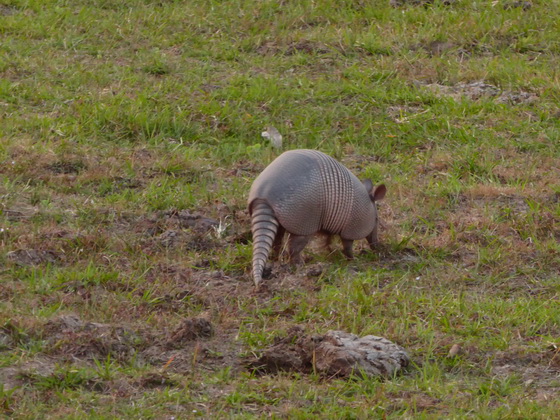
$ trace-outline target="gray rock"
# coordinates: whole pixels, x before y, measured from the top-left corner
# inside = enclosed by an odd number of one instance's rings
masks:
[[[260,134],[263,137],[269,139],[273,147],[277,149],[281,149],[282,147],[282,138],[283,138],[279,131],[273,126],[268,126],[266,130]]]
[[[408,365],[410,361],[409,356],[403,348],[382,337],[370,335],[361,338],[353,334],[341,331],[329,331],[315,348],[316,370],[329,376],[340,376],[347,377],[352,374],[369,377],[391,377]]]
[[[257,371],[271,373],[282,371],[298,371],[304,373],[315,372],[327,377],[349,377],[353,375],[364,377],[376,377],[391,378],[410,363],[410,358],[403,348],[384,338],[371,335],[362,337],[342,331],[329,331],[323,335],[305,336],[301,327],[293,327],[287,337],[263,352],[262,356],[256,360],[248,363],[249,367]]]

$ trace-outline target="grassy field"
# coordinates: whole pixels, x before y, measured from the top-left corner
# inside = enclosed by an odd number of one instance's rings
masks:
[[[525,9],[510,1],[462,0],[445,5],[391,7],[388,0],[229,0],[0,0],[0,414],[15,418],[283,418],[553,418],[560,408],[560,1],[533,0]],[[346,262],[339,248],[329,256],[317,245],[306,249],[306,265],[296,268],[273,264],[268,290],[254,292],[250,275],[251,243],[246,199],[252,180],[278,154],[260,134],[270,124],[284,135],[284,149],[317,148],[339,159],[357,175],[387,184],[388,195],[380,205],[382,249],[373,254],[360,242],[355,261]],[[345,380],[295,373],[256,375],[245,364],[296,324],[313,334],[333,329],[383,336],[407,349],[414,363],[404,374],[389,380]],[[208,320],[214,333],[193,341],[185,331],[192,316]],[[448,354],[454,344],[461,346],[457,355]],[[208,218],[221,223],[207,230]]]

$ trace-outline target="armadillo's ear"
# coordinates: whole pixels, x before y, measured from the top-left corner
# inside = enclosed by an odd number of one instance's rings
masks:
[[[373,201],[379,201],[383,199],[385,197],[387,190],[386,186],[383,184],[381,184],[376,187],[374,192],[370,195]]]
[[[373,191],[373,184],[371,180],[369,179],[364,179],[362,182],[362,183],[365,187],[368,194],[371,194]]]

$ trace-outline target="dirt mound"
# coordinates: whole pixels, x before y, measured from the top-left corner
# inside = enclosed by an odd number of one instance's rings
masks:
[[[171,336],[167,342],[168,346],[175,348],[184,346],[185,343],[192,341],[198,338],[208,338],[214,335],[214,329],[211,323],[206,318],[190,318],[183,321],[175,331],[171,335]]]
[[[348,377],[352,375],[371,377],[391,377],[407,366],[410,360],[405,350],[401,347],[384,338],[370,335],[361,337],[341,331],[329,331],[323,335],[308,336],[304,334],[302,328],[294,327],[286,337],[264,352],[262,356],[255,361],[249,361],[248,366],[252,369],[259,372],[274,373],[280,371],[296,371],[304,373],[316,372],[329,377]]]

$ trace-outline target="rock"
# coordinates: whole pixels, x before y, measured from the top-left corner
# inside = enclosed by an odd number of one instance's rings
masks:
[[[371,335],[365,336],[361,338],[353,334],[340,331],[329,331],[314,349],[315,355],[315,366],[316,370],[329,376],[338,376],[347,377],[352,374],[369,377],[391,377],[409,364],[410,360],[405,350],[401,347],[384,338]]]
[[[453,86],[449,86],[441,85],[436,83],[432,84],[424,85],[428,89],[441,96],[449,96],[456,100],[460,100],[464,98],[471,100],[478,100],[482,98],[497,98],[494,100],[498,103],[513,105],[535,102],[538,98],[537,95],[533,93],[522,91],[503,91],[499,88],[483,81],[476,81],[468,83],[460,83]]]
[[[475,81],[477,82],[465,83],[459,83],[456,87],[457,90],[470,98],[470,99],[475,100],[480,98],[484,96],[495,96],[499,95],[500,91],[496,86],[486,83],[482,81]]]
[[[453,358],[458,355],[461,351],[461,346],[458,344],[453,344],[448,353],[447,357],[449,358]]]
[[[261,137],[269,139],[273,147],[277,149],[281,149],[282,147],[282,138],[283,138],[279,131],[273,126],[268,126],[265,131],[261,133]]]
[[[393,376],[411,363],[409,357],[403,348],[384,338],[371,335],[362,337],[342,331],[329,331],[325,334],[311,336],[303,334],[303,329],[294,326],[289,332],[287,337],[263,352],[262,356],[256,360],[249,362],[249,367],[257,371],[269,373],[274,373],[278,371],[296,371],[304,373],[316,372],[322,375],[330,377],[349,377],[353,375],[368,377],[381,377],[388,378]]]
[[[497,98],[496,102],[506,104],[513,105],[525,103],[530,103],[534,102],[539,98],[533,93],[522,91],[518,92],[504,92]]]

